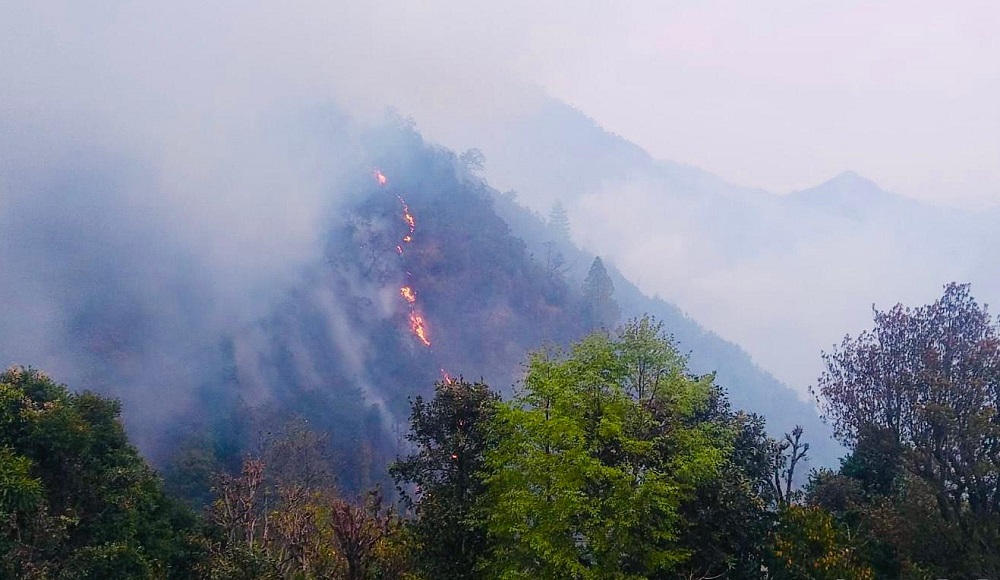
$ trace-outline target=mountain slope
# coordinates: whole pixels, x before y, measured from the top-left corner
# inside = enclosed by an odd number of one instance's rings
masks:
[[[215,463],[234,465],[284,423],[299,420],[330,434],[330,448],[339,464],[340,484],[345,490],[361,490],[382,477],[384,464],[398,454],[410,397],[430,393],[433,382],[454,374],[483,379],[507,393],[520,377],[527,353],[548,344],[564,345],[584,335],[582,277],[593,257],[552,236],[544,221],[489,186],[452,152],[426,144],[413,127],[399,120],[373,130],[338,121],[316,125],[337,134],[338,165],[349,177],[338,183],[313,216],[321,233],[315,253],[279,267],[281,293],[260,295],[246,291],[245,299],[257,299],[251,319],[227,316],[214,289],[224,282],[175,226],[145,209],[158,192],[144,187],[154,179],[140,171],[124,186],[107,179],[134,167],[122,159],[108,159],[104,165],[49,175],[66,175],[37,192],[29,181],[17,183],[23,191],[1,217],[11,244],[1,248],[0,260],[23,274],[2,290],[15,298],[15,326],[0,321],[3,348],[17,346],[17,362],[34,363],[34,355],[61,380],[124,397],[126,422],[145,452],[162,465],[194,448],[207,448]],[[650,312],[662,318],[700,374],[715,371],[737,406],[770,413],[774,431],[816,420],[810,408],[754,366],[740,350],[709,334],[667,302],[647,299],[611,268],[626,315]],[[17,333],[31,328],[32,312],[40,312],[45,349],[17,340]],[[258,230],[262,236],[281,236],[281,230]],[[239,286],[231,283],[225,296],[239,295]]]
[[[890,193],[850,171],[816,187],[785,195],[736,186],[701,170],[654,158],[565,104],[550,100],[509,123],[483,132],[489,180],[505,189],[515,190],[522,203],[544,213],[557,199],[565,206],[572,225],[574,242],[614,264],[646,294],[663,296],[710,330],[742,346],[756,362],[803,395],[822,370],[821,352],[832,348],[847,333],[855,334],[870,324],[871,305],[886,309],[897,303],[927,303],[939,295],[943,285],[953,280],[972,282],[974,295],[988,302],[1000,301],[1000,273],[992,265],[992,251],[1000,242],[1000,210],[975,211],[931,206]]]
[[[813,405],[803,400],[792,390],[754,362],[741,347],[706,329],[675,305],[660,298],[646,295],[614,266],[608,268],[615,284],[616,297],[626,318],[650,314],[663,321],[668,332],[672,334],[681,351],[688,354],[691,369],[699,374],[716,373],[716,381],[726,389],[734,407],[761,414],[767,418],[769,431],[777,437],[798,423],[805,428],[812,446],[813,465],[835,465],[843,450],[830,437],[831,431],[820,419]],[[559,239],[558,233],[547,227],[541,216],[519,205],[510,195],[498,195],[496,205],[497,211],[528,244],[534,255],[547,262],[554,251],[560,255],[566,277],[577,287],[581,285],[594,255]]]
[[[283,416],[304,416],[312,424],[330,433],[344,464],[340,472],[354,475],[342,484],[356,490],[378,477],[378,468],[400,451],[392,434],[402,431],[409,397],[429,394],[433,382],[454,374],[483,379],[508,394],[519,377],[527,353],[548,344],[566,344],[583,336],[581,276],[592,257],[565,243],[553,243],[547,224],[479,179],[449,151],[425,144],[414,130],[405,126],[399,129],[406,145],[375,155],[376,174],[358,185],[361,194],[331,222],[323,259],[310,268],[282,306],[263,322],[235,335],[236,382],[228,388],[240,391],[242,403]],[[649,312],[661,318],[685,351],[691,351],[692,369],[702,374],[718,370],[717,380],[730,392],[734,406],[770,415],[776,434],[802,422],[814,436],[816,460],[831,464],[837,454],[812,408],[750,362],[740,349],[707,332],[666,302],[647,298],[614,271],[618,299],[629,317]],[[578,266],[559,265],[565,258]],[[420,334],[412,322],[419,316]],[[252,424],[235,430],[253,431]]]

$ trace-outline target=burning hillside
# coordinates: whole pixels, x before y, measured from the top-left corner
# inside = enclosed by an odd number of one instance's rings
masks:
[[[581,335],[579,295],[558,275],[537,262],[493,210],[490,189],[457,173],[450,153],[419,147],[409,152],[415,159],[404,159],[372,171],[367,194],[337,212],[330,224],[323,258],[309,268],[284,301],[256,325],[237,334],[227,355],[232,373],[223,395],[204,394],[235,410],[216,413],[217,433],[232,440],[232,433],[255,433],[255,417],[262,413],[303,417],[316,429],[329,432],[334,449],[354,479],[342,482],[346,489],[361,489],[369,473],[381,473],[381,467],[398,453],[394,434],[409,411],[408,399],[430,393],[435,381],[451,382],[451,373],[480,377],[504,390],[517,381],[527,354],[547,342],[565,343]],[[234,411],[244,405],[257,409],[253,414]],[[411,168],[405,172],[392,170],[396,165]],[[232,441],[235,450],[244,442]]]

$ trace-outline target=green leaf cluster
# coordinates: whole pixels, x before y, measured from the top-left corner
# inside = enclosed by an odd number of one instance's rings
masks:
[[[15,367],[0,374],[0,578],[114,578],[187,577],[196,552],[187,534],[194,522],[192,516],[164,496],[159,480],[129,443],[119,417],[119,403],[88,392],[73,394],[36,369]]]
[[[733,444],[733,433],[720,423],[696,421],[696,416],[709,405],[713,391],[711,377],[688,377],[683,360],[659,325],[645,319],[630,322],[618,335],[594,334],[573,346],[569,353],[542,352],[532,357],[522,389],[512,400],[501,405],[497,419],[505,436],[487,454],[487,490],[481,512],[493,543],[490,555],[479,563],[482,574],[499,578],[634,578],[661,577],[677,567],[689,553],[677,540],[682,523],[678,510],[700,483],[717,476]]]

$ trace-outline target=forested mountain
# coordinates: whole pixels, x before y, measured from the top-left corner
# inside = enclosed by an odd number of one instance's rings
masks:
[[[5,185],[26,188],[5,206],[3,265],[19,275],[1,288],[11,313],[3,320],[4,348],[21,356],[33,352],[84,387],[122,396],[126,427],[165,477],[162,486],[123,437],[116,403],[88,393],[75,395],[33,370],[14,367],[1,380],[8,404],[4,422],[5,540],[13,574],[29,569],[65,577],[99,577],[108,565],[138,578],[157,570],[222,577],[402,577],[406,570],[451,569],[435,542],[475,535],[484,551],[464,554],[463,567],[479,575],[515,570],[550,576],[565,565],[598,576],[624,569],[644,577],[726,571],[736,577],[757,578],[765,561],[774,577],[853,577],[933,571],[993,571],[994,486],[951,470],[950,464],[992,479],[995,461],[963,459],[964,449],[991,449],[994,437],[996,327],[965,286],[950,285],[941,300],[926,307],[875,313],[880,332],[846,340],[829,358],[818,391],[849,454],[837,471],[821,470],[800,490],[806,456],[831,465],[839,452],[810,406],[754,364],[739,348],[707,332],[669,302],[645,296],[611,265],[571,244],[578,222],[556,205],[546,220],[485,182],[481,152],[454,153],[426,142],[410,123],[396,118],[373,129],[333,116],[330,143],[352,143],[354,157],[340,161],[337,201],[316,206],[317,242],[312,254],[269,272],[282,280],[241,318],[217,303],[234,292],[179,230],[111,175],[115,169],[75,165],[49,175],[5,175]],[[868,182],[847,174],[817,192],[799,193],[782,203],[813,205],[812,195],[831,206],[812,210],[830,221],[868,219],[851,208],[875,193]],[[869,410],[885,407],[884,397],[907,397],[907,425]],[[73,487],[45,470],[54,456],[53,471],[83,468],[93,487]],[[200,521],[168,498],[169,494],[208,510]],[[395,488],[409,510],[401,518],[384,498]],[[954,343],[963,349],[955,368],[937,354]],[[131,524],[118,527],[99,518],[112,508]],[[157,507],[149,520],[131,508],[137,500]],[[644,319],[613,328],[642,312],[655,314],[663,325]],[[436,492],[455,494],[462,502],[438,504]],[[741,410],[766,412],[773,439],[761,419]],[[948,555],[961,547],[965,564]]]
[[[626,319],[648,312],[660,318],[692,358],[692,370],[704,374],[715,372],[737,407],[770,415],[776,435],[796,424],[806,425],[817,461],[831,465],[838,454],[814,410],[756,366],[736,347],[718,339],[663,301],[644,297],[614,270],[606,282],[615,295],[587,293],[594,281],[574,276],[567,261],[586,261],[588,271],[594,259],[569,245],[552,228],[485,184],[467,158],[424,143],[413,129],[404,125],[395,137],[401,143],[394,155],[373,159],[377,169],[357,185],[363,193],[331,220],[322,259],[313,264],[277,308],[260,322],[233,334],[233,382],[219,391],[208,390],[210,400],[238,391],[240,405],[308,418],[312,424],[328,432],[345,465],[343,485],[362,488],[399,449],[398,435],[409,397],[426,393],[435,380],[462,375],[483,380],[509,395],[521,376],[526,353],[545,345],[565,345],[596,328],[611,328]],[[617,305],[610,316],[596,317],[589,313],[603,300]],[[512,232],[507,222],[516,223],[525,240],[544,240],[540,253]],[[242,431],[228,426],[222,432]]]
[[[660,297],[647,295],[611,264],[609,268],[615,286],[616,298],[626,317],[635,317],[647,312],[662,320],[682,351],[689,356],[691,369],[699,373],[715,373],[719,384],[726,388],[734,406],[762,414],[768,418],[773,434],[779,434],[797,424],[805,426],[808,439],[814,442],[812,457],[815,465],[832,465],[842,450],[829,439],[829,429],[821,421],[812,404],[803,400],[766,370],[755,363],[743,348],[706,329],[675,305]],[[572,244],[539,215],[516,203],[517,195],[500,194],[496,204],[497,211],[528,244],[534,255],[580,285],[594,256]]]
[[[327,2],[139,2],[5,2],[0,12],[0,447],[0,580],[791,580],[1000,578],[1000,320],[986,305],[1000,300],[1000,207],[960,208],[957,201],[992,203],[1000,180],[997,145],[995,28],[982,4],[945,9],[793,4],[776,7],[581,3]]]
[[[397,155],[376,159],[378,169],[365,171],[358,185],[363,193],[331,219],[321,258],[312,263],[273,311],[258,322],[233,332],[231,352],[232,382],[204,391],[208,401],[237,394],[232,403],[250,409],[249,416],[259,409],[287,417],[302,416],[317,428],[327,431],[344,465],[342,483],[349,488],[364,488],[399,451],[399,432],[407,414],[409,397],[428,393],[435,381],[462,375],[481,378],[508,394],[519,377],[527,353],[547,343],[564,344],[589,330],[582,321],[583,298],[581,290],[534,259],[493,210],[491,190],[468,172],[454,154],[425,144],[413,129],[403,126],[395,137],[405,142]],[[231,425],[220,425],[222,432],[235,432]]]
[[[323,114],[313,131],[332,133],[309,142],[352,154],[335,169],[348,176],[336,184],[335,202],[319,206],[316,253],[277,269],[283,290],[263,296],[242,320],[219,305],[236,291],[216,292],[225,282],[174,224],[154,214],[148,197],[130,192],[130,184],[107,180],[115,160],[103,159],[103,165],[74,164],[62,170],[63,180],[8,175],[8,187],[35,188],[37,195],[14,196],[4,215],[9,244],[2,258],[7,267],[25,274],[2,290],[16,308],[1,330],[10,362],[33,362],[24,358],[34,352],[43,364],[74,384],[123,397],[127,422],[142,448],[162,464],[207,448],[205,461],[226,464],[257,444],[267,426],[299,417],[328,432],[343,467],[342,483],[353,490],[367,487],[399,449],[399,432],[408,397],[427,392],[443,375],[481,378],[508,394],[520,377],[527,352],[546,344],[567,344],[590,330],[648,312],[662,318],[699,373],[720,372],[716,380],[731,393],[736,406],[768,413],[776,433],[802,422],[818,443],[814,455],[830,464],[836,452],[822,450],[826,437],[812,409],[754,365],[737,348],[715,338],[664,301],[645,298],[609,265],[613,296],[585,292],[585,278],[594,257],[576,250],[560,233],[479,178],[482,160],[472,152],[461,155],[427,144],[407,121],[394,120],[379,128],[361,128],[335,114]],[[594,299],[616,301],[619,320],[592,316]],[[31,313],[45,325],[31,327]]]
[[[891,193],[849,170],[818,186],[791,193],[775,193],[728,183],[706,171],[653,157],[634,144],[605,130],[581,111],[549,99],[500,124],[466,132],[481,136],[488,178],[497,188],[517,190],[520,202],[544,214],[559,200],[571,221],[575,243],[606,258],[649,295],[660,295],[710,330],[743,347],[757,363],[802,394],[815,381],[822,367],[816,354],[833,346],[832,338],[868,323],[861,305],[890,306],[896,302],[927,302],[950,280],[970,280],[987,303],[1000,301],[1000,277],[990,265],[1000,217],[996,209],[973,210],[934,206]]]

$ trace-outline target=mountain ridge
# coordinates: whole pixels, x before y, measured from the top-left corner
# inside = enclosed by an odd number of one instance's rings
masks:
[[[542,214],[558,200],[567,210],[576,244],[616,265],[628,278],[642,281],[643,291],[665,297],[715,333],[742,346],[763,367],[802,394],[822,371],[821,351],[829,351],[839,337],[869,327],[872,303],[885,309],[898,302],[923,304],[939,294],[944,285],[953,281],[970,281],[991,304],[1000,301],[1000,277],[993,275],[988,249],[1000,242],[996,233],[1000,210],[977,211],[929,204],[889,192],[855,171],[842,172],[817,185],[788,194],[738,186],[698,169],[656,159],[602,128],[585,115],[553,100],[523,112],[520,118],[486,135],[482,148],[490,182],[516,192],[518,200]],[[560,125],[577,125],[574,139],[564,139],[546,118],[554,110]],[[531,155],[523,154],[523,145],[531,145]],[[632,151],[630,155],[614,155],[615,151]]]
[[[106,190],[107,176],[127,169],[128,159],[111,159],[92,175],[62,180],[44,196],[43,212],[33,191],[25,191],[0,218],[21,243],[52,234],[101,266],[90,271],[58,249],[41,244],[28,256],[7,256],[23,244],[1,248],[0,261],[18,269],[17,284],[33,290],[15,293],[17,310],[28,315],[41,301],[50,312],[42,330],[58,349],[43,351],[46,366],[55,360],[60,381],[123,398],[126,425],[145,454],[169,471],[173,454],[207,445],[212,460],[231,466],[277,423],[300,419],[329,434],[342,465],[344,489],[363,490],[399,451],[398,431],[408,412],[408,397],[428,394],[434,382],[455,374],[483,378],[508,393],[519,379],[526,354],[551,343],[565,346],[589,330],[581,325],[581,280],[594,256],[558,238],[543,218],[492,187],[452,151],[427,143],[413,126],[397,120],[373,131],[336,123],[332,130],[358,134],[330,140],[353,144],[359,158],[338,161],[353,177],[340,185],[341,204],[323,203],[321,247],[311,258],[279,271],[286,291],[254,309],[261,314],[247,321],[221,316],[211,292],[211,262],[200,262],[195,247],[177,243],[178,232],[159,222],[157,228],[112,228],[110,224],[131,222],[150,194],[138,178],[135,190]],[[770,413],[771,429],[779,434],[796,422],[819,424],[814,410],[754,364],[739,348],[714,336],[670,304],[646,297],[610,267],[626,317],[649,312],[664,321],[684,352],[691,352],[692,373],[714,372],[737,406]],[[99,202],[82,214],[59,200],[97,190]],[[3,345],[16,345],[21,326],[3,326]],[[33,363],[22,339],[17,362]],[[87,299],[72,299],[72,288],[88,287]],[[408,305],[402,286],[411,286],[417,303]],[[385,185],[372,174],[373,166],[385,173]]]

